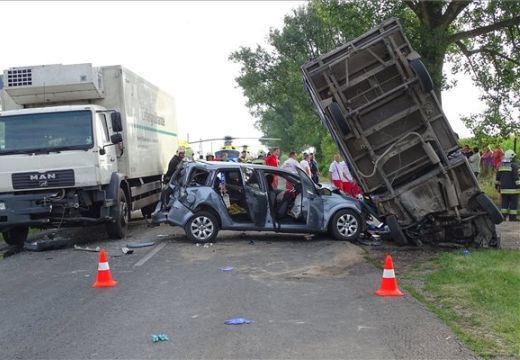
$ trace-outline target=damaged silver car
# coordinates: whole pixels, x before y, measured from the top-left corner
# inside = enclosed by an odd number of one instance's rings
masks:
[[[281,232],[286,233],[313,233],[328,232],[338,240],[356,241],[365,228],[365,211],[361,202],[330,189],[316,186],[306,174],[299,169],[294,173],[273,167],[225,162],[207,162],[197,161],[184,163],[171,179],[165,205],[159,203],[152,217],[152,223],[156,225],[165,223],[182,227],[191,241],[198,243],[213,242],[220,230],[231,230],[244,231],[248,230]]]

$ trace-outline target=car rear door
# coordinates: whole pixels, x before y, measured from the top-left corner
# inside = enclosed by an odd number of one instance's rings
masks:
[[[322,199],[319,195],[313,182],[302,169],[296,168],[302,184],[302,214],[306,222],[307,228],[310,230],[320,230],[323,222],[323,204]]]
[[[259,180],[259,175],[255,169],[251,167],[244,166],[241,167],[244,184],[245,197],[251,219],[256,226],[261,227],[265,226],[268,207],[267,193]]]

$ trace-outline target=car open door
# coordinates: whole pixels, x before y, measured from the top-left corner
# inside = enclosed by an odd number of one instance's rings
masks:
[[[296,168],[301,181],[302,187],[302,215],[306,221],[307,228],[313,230],[317,230],[321,229],[322,224],[323,220],[323,204],[322,199],[319,195],[313,182],[303,170],[299,168]]]
[[[251,219],[255,225],[261,227],[265,225],[268,208],[267,193],[259,180],[259,176],[255,169],[248,167],[242,167],[242,174],[244,182],[245,197]]]

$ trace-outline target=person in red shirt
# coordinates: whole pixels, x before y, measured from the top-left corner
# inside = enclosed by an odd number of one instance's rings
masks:
[[[504,153],[501,148],[500,143],[498,146],[497,144],[495,151],[493,151],[493,165],[495,169],[495,170],[499,168],[504,156]]]
[[[274,147],[271,152],[270,155],[267,156],[265,160],[265,165],[275,167],[279,167],[279,158],[280,150],[278,147]],[[278,176],[273,176],[273,181],[272,183],[273,189],[277,189],[278,180]]]

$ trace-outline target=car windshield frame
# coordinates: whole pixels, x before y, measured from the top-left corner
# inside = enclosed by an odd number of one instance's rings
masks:
[[[75,110],[71,111],[63,111],[7,115],[0,116],[0,155],[42,153],[59,152],[67,150],[83,150],[85,151],[94,147],[94,140],[92,111],[88,110]],[[12,143],[14,146],[6,147]],[[14,125],[11,128],[11,121]]]

